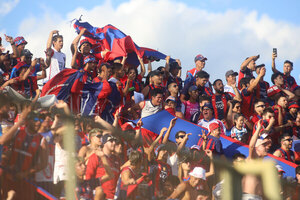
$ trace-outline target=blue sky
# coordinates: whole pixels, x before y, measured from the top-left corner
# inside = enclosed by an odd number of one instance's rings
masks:
[[[251,55],[260,54],[262,59],[258,63],[264,62],[269,67],[271,62],[270,55],[273,47],[278,47],[278,69],[282,70],[282,64],[285,59],[294,60],[294,69],[292,73],[299,84],[300,64],[300,49],[295,45],[300,43],[300,15],[298,10],[300,2],[295,0],[287,1],[277,0],[269,1],[254,0],[250,1],[232,0],[203,0],[199,1],[193,0],[188,1],[172,0],[114,0],[108,1],[90,0],[86,1],[78,0],[51,1],[39,0],[1,0],[1,4],[8,3],[6,8],[0,8],[0,34],[6,33],[14,37],[24,34],[29,43],[28,48],[38,55],[42,55],[38,49],[38,43],[45,43],[48,33],[57,25],[61,29],[65,30],[64,35],[69,35],[69,21],[84,14],[83,19],[91,21],[93,26],[103,26],[110,23],[118,27],[124,32],[131,35],[138,45],[153,48],[181,59],[185,70],[194,66],[193,59],[196,54],[201,53],[208,57],[206,70],[211,74],[212,79],[219,78],[229,69],[238,70],[240,64],[244,58]],[[65,53],[69,56],[69,44],[74,34],[65,40]],[[37,31],[43,35],[41,42],[33,41],[36,37]],[[267,68],[266,80],[270,81],[271,71]],[[148,27],[151,31],[156,30],[152,34],[148,34]],[[186,28],[195,33],[187,33]],[[194,27],[199,24],[199,30]],[[144,24],[140,26],[143,19]],[[183,78],[186,73],[183,71]],[[160,8],[162,4],[165,8]]]

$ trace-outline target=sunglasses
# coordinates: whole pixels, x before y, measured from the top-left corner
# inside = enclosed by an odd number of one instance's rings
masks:
[[[175,86],[175,88],[179,86],[177,85],[173,85],[174,88]]]
[[[34,118],[35,123],[37,121],[43,122],[44,120],[36,117],[37,118]]]
[[[99,134],[95,136],[98,138],[101,138],[102,136],[103,135]]]
[[[176,140],[177,139],[181,138],[182,139],[186,136],[184,135],[183,135],[176,136]]]
[[[291,138],[290,139],[286,139],[283,141],[289,141],[290,142],[294,140]]]

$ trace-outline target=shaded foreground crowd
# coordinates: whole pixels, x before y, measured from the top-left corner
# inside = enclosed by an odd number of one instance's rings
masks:
[[[181,78],[181,61],[171,62],[167,55],[165,65],[153,70],[151,64],[152,60],[140,59],[140,70],[126,63],[126,56],[109,60],[104,59],[108,49],[101,52],[103,60],[97,60],[91,52],[92,44],[86,39],[81,38],[86,30],[82,29],[71,45],[72,56],[71,61],[72,69],[80,70],[83,74],[81,84],[101,83],[107,88],[105,98],[99,98],[92,115],[84,117],[80,115],[83,103],[78,95],[76,106],[74,100],[56,101],[50,106],[38,102],[41,87],[65,69],[66,56],[61,51],[63,44],[63,37],[56,30],[51,32],[47,41],[46,58],[33,58],[31,52],[25,48],[27,41],[22,37],[13,38],[5,35],[5,39],[12,47],[13,53],[5,52],[1,44],[0,69],[0,82],[1,86],[0,103],[0,153],[1,193],[2,199],[46,199],[45,195],[41,195],[32,184],[39,186],[57,198],[64,199],[66,180],[77,180],[75,195],[78,199],[220,199],[224,180],[220,180],[219,168],[214,166],[212,159],[218,159],[232,161],[233,166],[253,160],[261,159],[270,153],[287,161],[299,164],[300,156],[291,150],[293,141],[299,139],[300,116],[299,105],[300,89],[292,75],[293,63],[287,60],[283,66],[283,73],[276,68],[275,62],[277,55],[275,50],[272,55],[272,85],[264,79],[267,68],[264,64],[256,65],[260,55],[246,58],[241,65],[239,73],[229,69],[225,74],[226,84],[220,79],[210,82],[208,73],[203,70],[207,58],[200,54],[195,57],[195,67],[187,72],[185,82]],[[154,114],[164,109],[174,115],[168,127],[162,128],[158,136],[143,128],[143,118]],[[260,178],[246,174],[242,179],[243,199],[265,199]],[[249,145],[249,156],[238,153],[230,160],[224,156],[220,135],[226,135],[242,143]],[[208,129],[208,133],[190,133],[186,130],[178,131],[175,136],[175,143],[168,139],[178,117]],[[283,199],[299,199],[300,171],[299,165],[296,169],[296,179],[288,178],[290,185],[281,187],[280,193]],[[76,155],[65,148],[67,143],[65,135],[71,135],[75,142]],[[76,176],[68,176],[68,155],[75,158],[75,168]],[[202,138],[191,147],[185,146],[191,134],[202,134]],[[284,171],[281,166],[277,165],[279,179],[283,180]],[[25,100],[21,102],[12,98],[20,94]],[[149,62],[146,75],[145,61]],[[130,120],[139,120],[135,124]]]

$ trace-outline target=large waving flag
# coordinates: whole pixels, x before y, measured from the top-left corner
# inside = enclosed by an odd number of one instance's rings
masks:
[[[202,134],[203,129],[207,134],[207,130],[204,128],[182,119],[177,119],[175,127],[171,131],[169,139],[175,143],[175,135],[177,131],[182,130],[188,133],[193,133],[189,137],[186,146],[190,147],[193,145],[197,144]],[[170,122],[174,117],[173,115],[166,111],[162,111],[152,115],[151,115],[142,119],[143,123],[143,128],[147,129],[152,132],[158,134],[163,127],[168,127]],[[242,153],[247,156],[249,151],[248,146],[238,141],[226,136],[222,135],[220,138],[223,146],[224,152],[226,157],[231,158],[234,154],[238,152]],[[297,165],[291,162],[285,160],[281,158],[276,157],[270,154],[265,158],[274,160],[278,164],[282,166],[285,172],[285,176],[290,176],[295,177],[295,169]]]
[[[111,92],[111,88],[108,82],[106,81],[95,83],[90,82],[92,81],[87,81],[88,78],[86,73],[82,70],[69,69],[65,69],[59,73],[45,84],[42,90],[41,97],[52,94],[56,96],[58,100],[63,100],[67,102],[70,106],[73,112],[79,112],[83,115],[93,115],[97,101],[97,99],[102,99],[107,97]]]
[[[144,63],[151,61],[158,61],[161,59],[165,59],[166,55],[158,51],[148,48],[140,47],[134,43],[131,37],[126,35],[120,30],[110,24],[105,26],[101,28],[93,27],[89,23],[76,20],[74,24],[74,28],[76,29],[77,33],[79,33],[81,29],[85,28],[88,30],[83,34],[89,41],[93,46],[93,52],[95,56],[99,59],[101,59],[101,51],[107,49],[111,51],[105,55],[104,61],[112,60],[118,57],[122,57],[127,55],[127,59],[126,62],[131,65],[137,66],[139,65],[139,61],[137,57],[143,58]],[[170,59],[170,62],[174,62],[174,59]]]

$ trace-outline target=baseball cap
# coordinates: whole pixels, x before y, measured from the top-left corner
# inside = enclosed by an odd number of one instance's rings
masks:
[[[269,88],[268,88],[267,92],[267,96],[270,97],[275,95],[276,94],[281,92],[281,90],[277,87],[279,86],[274,85],[272,86]]]
[[[261,65],[256,65],[255,69],[262,68],[260,67],[265,67],[265,64],[259,64]]]
[[[283,166],[278,165],[274,166],[277,168],[278,172],[282,172],[285,173],[285,172],[282,167]]]
[[[199,88],[195,85],[193,85],[189,87],[188,92],[191,92],[197,90]]]
[[[212,123],[210,123],[209,126],[209,132],[210,132],[220,127],[220,125],[218,123],[214,122]]]
[[[200,151],[201,150],[200,146],[196,145],[192,145],[190,148],[191,150],[194,149]]]
[[[87,55],[89,56],[85,56],[84,59],[84,65],[87,63],[92,62],[97,63],[96,58],[92,55]]]
[[[189,175],[195,177],[195,178],[199,178],[205,180],[206,180],[205,174],[206,172],[206,170],[201,167],[195,167],[192,172],[189,173]]]
[[[231,75],[236,76],[238,75],[238,73],[233,71],[234,70],[230,70],[226,72],[225,77],[227,77]]]
[[[25,44],[26,46],[27,42],[24,38],[25,37],[19,36],[18,38],[17,36],[14,40],[15,45],[18,46],[22,44]]]
[[[209,107],[207,108],[213,109],[213,107],[211,103],[205,103],[202,108],[203,109],[205,107]]]
[[[164,101],[166,102],[171,101],[176,102],[176,101],[175,97],[171,96],[170,96]]]
[[[293,101],[289,103],[289,105],[288,109],[293,108],[300,108],[300,107],[297,102]]]
[[[177,62],[172,62],[171,64],[170,62],[170,67],[169,71],[173,70],[174,69],[181,69],[183,68],[179,66]]]
[[[92,45],[89,41],[89,40],[85,38],[86,39],[83,39],[80,41],[79,50],[83,44],[86,43],[90,44],[91,47]]]
[[[207,58],[200,54],[198,54],[195,58],[194,60],[195,62],[199,60],[202,61],[207,60]]]
[[[114,136],[110,134],[106,134],[102,136],[102,144],[104,144],[108,142],[109,141],[117,141],[117,138]]]

